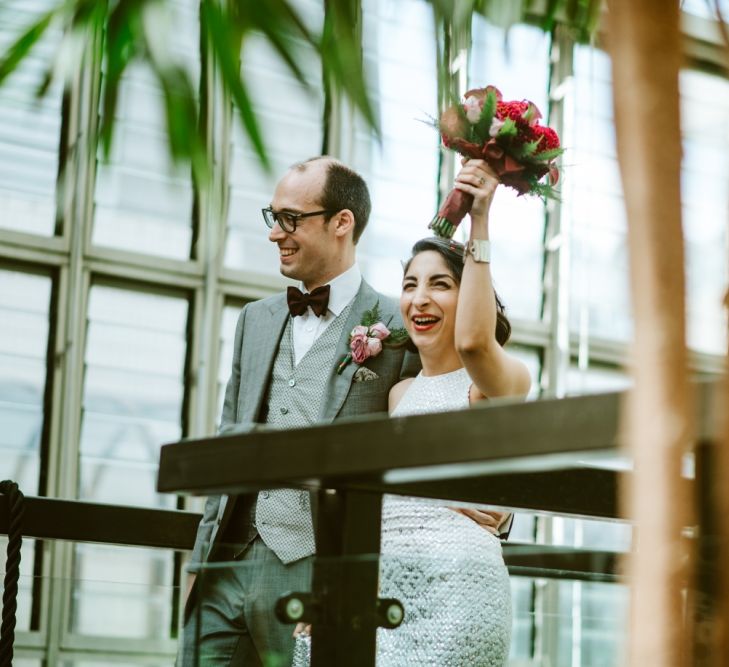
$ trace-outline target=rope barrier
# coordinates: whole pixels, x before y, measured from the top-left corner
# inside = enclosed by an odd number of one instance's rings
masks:
[[[8,496],[9,521],[7,553],[2,604],[2,620],[0,626],[0,667],[12,667],[15,625],[16,625],[17,598],[22,539],[21,527],[24,510],[24,498],[16,482],[5,480],[0,483],[0,494]]]

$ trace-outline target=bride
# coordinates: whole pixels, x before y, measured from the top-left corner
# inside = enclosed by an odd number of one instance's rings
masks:
[[[393,630],[377,630],[377,667],[494,667],[503,665],[508,657],[511,621],[511,608],[508,576],[497,535],[505,516],[495,512],[457,510],[425,500],[386,495],[383,502],[380,578],[380,597],[395,597],[403,602],[406,616],[401,626]],[[459,173],[454,187],[473,196],[470,239],[465,254],[463,245],[434,237],[416,242],[410,259],[405,266],[400,303],[402,317],[423,364],[421,373],[392,387],[389,403],[391,416],[459,410],[492,397],[525,397],[531,380],[525,365],[502,349],[510,334],[510,326],[493,288],[489,262],[489,210],[499,179],[483,160],[468,160]],[[307,633],[297,627],[297,647],[292,667],[306,667],[309,662]]]

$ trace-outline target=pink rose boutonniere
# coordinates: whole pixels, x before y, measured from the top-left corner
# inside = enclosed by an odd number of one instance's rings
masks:
[[[337,374],[341,374],[352,361],[359,365],[363,364],[368,358],[376,356],[382,351],[383,347],[401,347],[407,342],[408,338],[407,332],[404,328],[388,329],[380,319],[379,302],[374,308],[364,313],[362,323],[354,327],[350,334],[349,341],[349,351],[340,361],[337,367]]]

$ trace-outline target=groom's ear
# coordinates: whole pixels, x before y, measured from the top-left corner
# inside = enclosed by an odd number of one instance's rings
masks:
[[[352,211],[348,209],[343,209],[337,213],[333,221],[335,225],[335,232],[336,236],[341,237],[354,233],[355,221]]]

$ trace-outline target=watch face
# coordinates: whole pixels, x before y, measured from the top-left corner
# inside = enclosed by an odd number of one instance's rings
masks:
[[[469,244],[469,251],[477,262],[490,262],[490,242],[487,240],[472,240]]]

